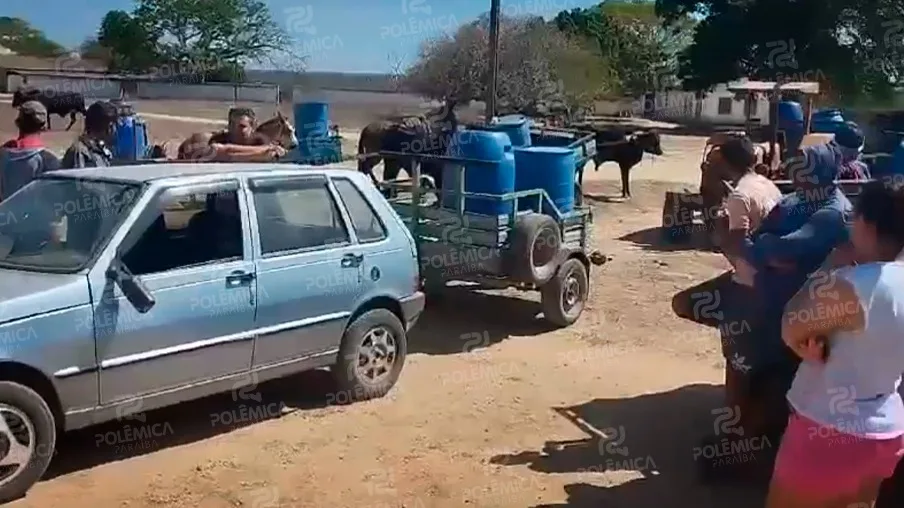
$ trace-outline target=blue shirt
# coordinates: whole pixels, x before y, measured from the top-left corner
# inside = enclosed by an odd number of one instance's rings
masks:
[[[783,361],[787,357],[786,348],[781,338],[781,319],[784,307],[806,280],[825,260],[835,247],[847,241],[852,208],[851,204],[834,182],[842,165],[842,154],[836,145],[831,143],[803,148],[805,163],[797,164],[794,176],[798,188],[794,193],[784,196],[766,217],[761,225],[745,243],[743,257],[757,269],[755,287],[762,310],[761,332],[757,340],[746,341],[739,352],[752,367],[768,365]],[[793,264],[793,270],[771,268],[770,262],[778,260]]]

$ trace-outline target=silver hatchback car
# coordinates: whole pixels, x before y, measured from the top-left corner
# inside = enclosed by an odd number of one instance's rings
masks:
[[[43,475],[50,462],[59,433],[121,417],[124,406],[152,409],[233,389],[244,379],[266,380],[330,365],[346,401],[382,396],[396,384],[406,356],[407,332],[424,309],[415,244],[410,232],[375,187],[357,171],[271,164],[154,164],[45,173],[0,204],[0,501],[21,497]]]

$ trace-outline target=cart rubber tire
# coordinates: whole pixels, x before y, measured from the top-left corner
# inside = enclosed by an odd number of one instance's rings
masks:
[[[542,286],[553,278],[560,263],[562,255],[560,230],[556,221],[551,217],[544,214],[528,213],[517,218],[512,233],[509,255],[509,273],[511,277],[518,281]]]
[[[574,197],[574,205],[577,207],[583,206],[583,195],[582,188],[580,184],[575,184]]]
[[[577,258],[569,258],[559,268],[554,278],[540,288],[542,309],[546,320],[560,327],[567,327],[576,322],[584,310],[589,292],[589,280],[587,267]],[[569,298],[575,299],[569,304]]]
[[[28,490],[42,477],[50,463],[55,450],[57,431],[54,416],[46,401],[36,392],[30,388],[18,383],[3,380],[0,384],[0,403],[13,407],[24,414],[30,421],[35,433],[31,438],[34,439],[34,451],[26,467],[22,471],[0,490],[0,503],[6,503],[24,497]]]
[[[337,385],[336,401],[340,404],[382,397],[392,389],[401,374],[407,352],[407,337],[404,325],[394,313],[384,308],[376,308],[361,314],[347,327],[342,339],[336,363],[331,370]],[[395,357],[387,374],[377,381],[373,382],[363,377],[357,368],[364,343],[369,339],[371,332],[381,330],[391,335],[395,349]]]

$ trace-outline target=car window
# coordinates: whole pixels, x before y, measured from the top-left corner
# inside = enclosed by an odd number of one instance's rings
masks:
[[[334,184],[349,214],[354,229],[359,240],[363,242],[377,241],[386,238],[387,234],[384,225],[366,198],[361,192],[348,178],[336,178]]]
[[[273,182],[254,186],[253,193],[259,229],[262,254],[282,253],[295,250],[320,248],[348,243],[350,239],[338,207],[330,192],[325,179],[295,179]]]
[[[40,178],[33,181],[0,203],[0,267],[53,272],[74,272],[83,268],[99,253],[125,216],[129,213],[143,191],[142,186],[69,178]]]
[[[180,196],[169,201],[165,205],[163,213],[164,220],[168,230],[175,230],[184,229],[193,217],[204,210],[206,205],[207,194],[192,194],[185,196]]]
[[[161,212],[126,251],[123,257],[123,263],[133,274],[140,275],[164,272],[181,268],[240,259],[243,255],[243,235],[237,190],[224,191],[178,196],[160,202],[156,205]]]

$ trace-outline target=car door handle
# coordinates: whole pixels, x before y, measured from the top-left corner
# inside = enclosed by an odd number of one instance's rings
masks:
[[[347,254],[342,257],[341,266],[345,268],[351,268],[360,266],[364,258],[364,255]]]
[[[249,273],[242,271],[235,271],[226,277],[227,287],[232,287],[245,286],[250,284],[250,283],[255,277],[254,273]]]

